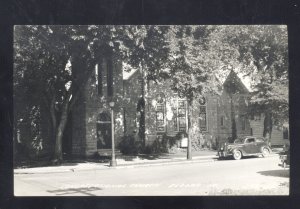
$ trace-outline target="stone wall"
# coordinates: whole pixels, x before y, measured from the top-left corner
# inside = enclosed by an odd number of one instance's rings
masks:
[[[234,94],[231,98],[229,94],[225,91],[224,90],[218,101],[218,131],[218,141],[223,142],[227,141],[228,137],[231,137],[232,133],[232,116],[231,112],[232,110],[235,118],[237,134],[238,137],[246,136],[251,134],[251,129],[250,122],[249,118],[247,114],[247,94]],[[231,110],[231,99],[232,99],[233,108]],[[223,116],[223,125],[221,125],[221,121]]]
[[[72,155],[75,157],[80,157],[85,156],[84,152],[85,148],[86,125],[85,114],[86,108],[85,95],[82,93],[79,97],[76,103],[73,108],[72,113]]]
[[[283,131],[282,127],[273,126],[272,131],[271,137],[270,141],[271,145],[284,145],[290,142],[289,141],[288,139],[283,139]],[[261,137],[263,136],[264,124],[264,115],[260,113],[260,117],[256,118],[255,118],[252,120],[250,120],[250,125],[252,129],[253,135],[254,136]]]
[[[139,124],[140,116],[137,111],[138,105],[139,100],[142,98],[142,76],[139,70],[138,70],[133,74],[126,80],[124,80],[124,103],[123,101],[124,109],[124,129],[125,135],[137,135],[139,130]]]
[[[179,98],[177,94],[172,91],[170,86],[171,82],[167,80],[164,80],[156,83],[154,82],[150,82],[147,88],[146,107],[146,144],[150,145],[161,135],[165,134],[169,136],[176,136],[180,130],[174,126],[174,115],[175,117],[178,101],[183,101],[186,109],[187,105],[187,101],[183,98]],[[206,95],[206,111],[207,129],[203,131],[200,131],[199,124],[200,105],[198,101],[194,101],[193,106],[190,108],[192,117],[191,120],[195,134],[194,135],[195,140],[201,141],[199,142],[199,146],[207,146],[211,147],[215,146],[216,142],[216,137],[218,134],[218,96]],[[159,93],[163,93],[165,97],[165,127],[164,131],[156,131],[156,112],[157,96]]]
[[[122,67],[122,63],[117,61],[113,56],[112,60],[113,84],[113,97],[108,97],[107,80],[107,74],[108,70],[107,68],[106,59],[104,59],[98,63],[99,70],[102,70],[103,74],[102,73],[103,84],[102,93],[98,92],[98,87],[96,81],[96,73],[94,73],[88,81],[86,87],[77,103],[74,107],[73,116],[73,137],[72,144],[73,150],[73,155],[90,156],[94,154],[98,151],[97,146],[97,119],[100,114],[106,112],[109,116],[111,113],[111,109],[108,104],[110,101],[114,101],[115,104],[114,108],[115,133],[115,141],[116,147],[121,139],[124,133],[124,127],[123,120],[124,122],[123,111],[123,90]]]

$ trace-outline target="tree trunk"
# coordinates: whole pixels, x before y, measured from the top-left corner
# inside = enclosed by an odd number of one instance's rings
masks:
[[[264,126],[263,137],[265,137],[267,139],[268,143],[270,143],[272,131],[272,122],[273,124],[272,117],[272,113],[270,111],[266,111],[265,114],[264,122]]]
[[[188,101],[187,104],[187,122],[186,126],[187,126],[188,137],[188,141],[187,156],[187,160],[191,160],[192,158],[192,142],[191,144],[192,138],[191,140],[192,133],[191,124],[192,126],[191,121],[191,113],[190,108],[192,104],[192,101]]]
[[[231,136],[230,143],[233,143],[234,141],[237,137],[236,121],[235,120],[235,111],[233,101],[233,95],[230,96],[231,108],[231,132],[232,132]]]
[[[53,98],[52,101],[49,108],[50,108],[51,126],[52,124],[51,131],[52,129],[51,138],[54,139],[55,139],[56,136],[57,122],[55,106],[55,101]]]
[[[61,163],[63,159],[62,148],[62,141],[63,135],[66,125],[68,117],[68,102],[66,101],[63,106],[61,116],[60,121],[56,130],[55,139],[55,148],[54,152],[53,163],[57,164]]]

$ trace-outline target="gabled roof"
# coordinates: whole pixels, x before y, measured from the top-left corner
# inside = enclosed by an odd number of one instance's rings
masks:
[[[250,80],[249,76],[245,76],[238,72],[233,71],[235,70],[229,70],[227,76],[223,77],[223,79],[214,74],[212,78],[212,82],[215,82],[217,86],[223,87],[224,89],[225,85],[228,91],[229,85],[234,86],[241,92],[246,93],[247,93],[251,92],[250,81]],[[139,70],[134,68],[128,64],[123,62],[123,80],[126,81],[132,78],[136,73],[140,72]]]
[[[249,90],[242,81],[240,77],[237,74],[237,73],[232,70],[231,70],[229,74],[223,84],[224,89],[228,92],[231,93],[249,93]]]
[[[133,68],[129,65],[128,64],[123,62],[122,64],[123,74],[123,80],[129,80],[138,70]]]

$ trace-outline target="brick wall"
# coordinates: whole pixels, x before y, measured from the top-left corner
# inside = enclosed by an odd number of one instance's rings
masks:
[[[136,135],[138,132],[138,124],[139,120],[137,112],[138,101],[141,99],[142,95],[142,84],[141,82],[142,76],[139,70],[136,70],[134,74],[124,81],[124,100],[123,105],[124,103],[125,120],[125,124],[124,131],[126,135]]]
[[[97,119],[100,113],[108,113],[110,116],[111,110],[107,102],[114,100],[115,104],[114,108],[115,130],[115,143],[117,147],[124,132],[123,123],[124,119],[123,114],[123,89],[122,68],[122,64],[113,57],[112,60],[113,84],[113,97],[108,97],[107,78],[107,59],[99,60],[98,69],[102,71],[102,76],[103,84],[102,93],[99,92],[96,80],[96,71],[92,75],[87,84],[81,96],[74,107],[73,116],[72,150],[73,155],[86,156],[91,156],[97,152]]]
[[[271,139],[270,138],[271,145],[283,145],[289,142],[287,141],[289,140],[283,139],[283,132],[282,127],[279,127],[273,126],[272,130]],[[250,120],[250,125],[253,131],[253,136],[261,137],[263,136],[264,124],[264,116],[262,113],[260,119],[252,120]]]

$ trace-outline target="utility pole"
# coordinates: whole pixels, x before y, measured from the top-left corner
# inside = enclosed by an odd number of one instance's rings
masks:
[[[189,128],[190,123],[189,125],[190,117],[190,103],[192,102],[188,101],[187,100],[187,104],[186,119],[186,128],[188,136],[188,140],[187,155],[187,160],[192,160],[191,145],[190,126]]]
[[[112,134],[111,132],[112,148],[112,154],[110,164],[111,167],[116,167],[117,165],[116,159],[115,156],[115,150],[114,135],[114,110],[113,112],[114,102],[112,101],[108,103],[110,104],[109,105],[111,109],[111,130]]]

